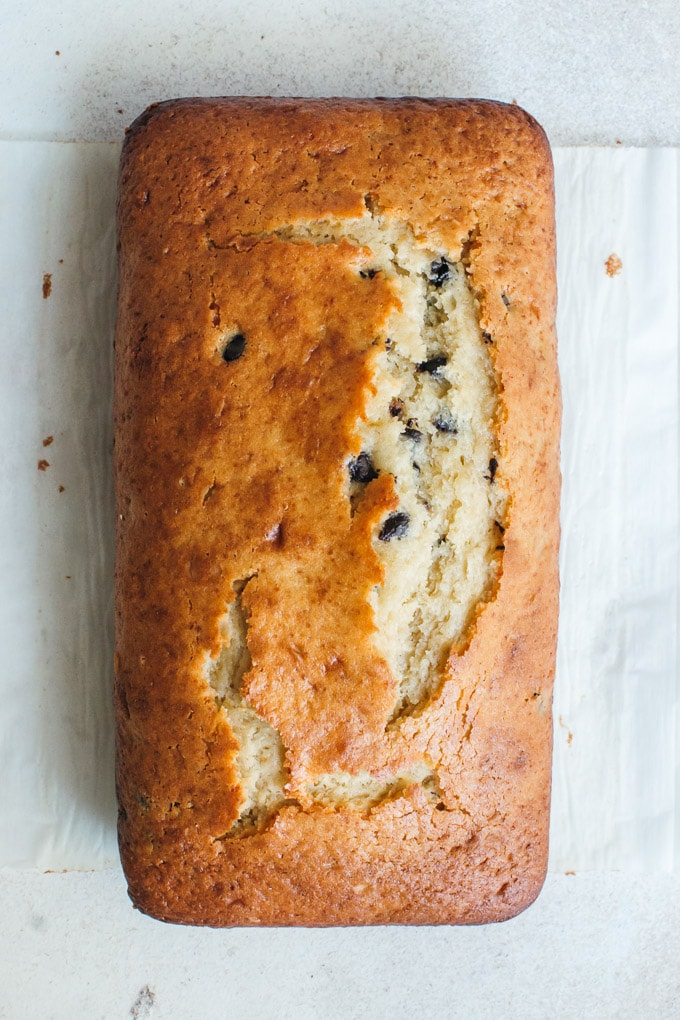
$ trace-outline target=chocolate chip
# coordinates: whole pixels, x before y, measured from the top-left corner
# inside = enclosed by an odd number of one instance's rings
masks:
[[[493,483],[495,478],[496,473],[498,466],[498,462],[496,458],[492,457],[489,462],[489,471],[487,477],[490,482]]]
[[[231,362],[236,360],[242,356],[245,350],[246,344],[246,337],[241,333],[237,333],[228,341],[222,353],[222,357],[225,362]]]
[[[360,277],[365,278],[372,279],[381,271],[372,268],[367,270],[360,270],[359,273]]]
[[[442,256],[431,263],[429,274],[429,281],[436,287],[440,287],[450,279],[450,265],[445,257]]]
[[[401,539],[407,534],[410,521],[409,515],[404,512],[395,512],[388,517],[383,524],[379,534],[379,540],[387,542],[396,539]]]
[[[354,459],[349,462],[349,471],[350,481],[358,483],[365,484],[378,477],[379,472],[374,467],[370,454],[363,452]]]
[[[438,374],[440,369],[446,365],[448,361],[447,355],[439,355],[418,364],[417,369],[418,373]]]
[[[432,423],[437,431],[452,435],[457,435],[458,431],[457,424],[448,408],[444,408],[433,418]]]
[[[401,434],[402,436],[415,442],[419,442],[422,440],[423,436],[422,432],[417,428],[418,423],[416,419],[410,417],[407,421],[407,426]]]
[[[402,418],[405,408],[404,402],[399,398],[393,398],[390,403],[389,408],[390,416],[398,418]]]
[[[501,296],[503,303],[507,309],[510,305],[510,300],[505,293],[502,293]]]
[[[492,344],[493,340],[491,334],[485,331],[482,331],[482,337],[484,341],[484,343],[488,344]]]

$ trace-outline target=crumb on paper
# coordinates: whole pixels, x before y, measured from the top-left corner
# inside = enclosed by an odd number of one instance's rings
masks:
[[[42,294],[44,300],[50,297],[52,289],[52,274],[48,273],[43,273],[42,290]]]
[[[72,579],[72,575],[65,575],[65,579],[70,580]]]
[[[42,440],[42,444],[44,448],[45,447],[49,446],[53,443],[54,439],[54,435],[49,435]]]
[[[117,110],[116,112],[120,115],[124,114],[124,109],[122,108],[117,108]]]
[[[55,50],[55,54],[56,56],[60,56],[61,55],[61,51],[59,50]]]
[[[63,493],[65,490],[65,486],[62,484],[61,483],[58,487],[58,489],[59,493]]]
[[[604,263],[607,275],[612,278],[620,272],[622,268],[622,262],[618,255],[611,253]]]
[[[566,741],[569,746],[572,744],[573,737],[573,733],[567,727],[563,720],[563,718],[560,714],[559,719],[559,724],[562,728],[567,730],[567,736]]]
[[[155,1000],[155,994],[146,984],[140,991],[128,1014],[135,1020],[144,1020],[150,1016]]]
[[[45,459],[40,459],[37,466],[39,471],[45,471],[50,465],[49,461]]]
[[[568,870],[563,873],[567,876],[575,876],[576,873],[575,870]]]
[[[65,259],[61,258],[58,260],[59,264],[63,265],[64,264],[64,260]]]

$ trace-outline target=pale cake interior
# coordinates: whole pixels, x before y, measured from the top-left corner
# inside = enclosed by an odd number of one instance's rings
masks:
[[[375,529],[373,545],[384,566],[384,582],[372,592],[376,650],[386,659],[399,691],[386,727],[398,727],[403,717],[423,711],[444,680],[446,662],[452,650],[459,652],[467,646],[476,617],[495,592],[501,568],[507,497],[495,476],[500,473],[497,434],[499,407],[498,385],[490,352],[493,339],[480,329],[478,303],[468,281],[462,253],[443,253],[417,241],[407,224],[380,215],[367,197],[367,216],[357,220],[308,222],[282,228],[273,234],[288,243],[338,244],[343,239],[357,246],[358,272],[383,274],[396,289],[402,307],[390,317],[383,349],[377,359],[365,417],[356,424],[362,454],[347,461],[347,499],[355,510],[370,480],[379,472],[393,475],[400,507]],[[285,751],[279,733],[247,704],[241,694],[241,680],[251,666],[247,643],[247,616],[241,601],[246,579],[235,585],[235,599],[221,621],[222,647],[218,657],[206,661],[206,675],[240,745],[235,764],[243,795],[239,818],[228,835],[246,835],[262,826],[295,793],[287,790]],[[436,762],[424,761],[407,772],[379,780],[367,772],[318,774],[304,791],[307,798],[331,806],[350,805],[364,811],[417,782],[436,801],[438,797]]]

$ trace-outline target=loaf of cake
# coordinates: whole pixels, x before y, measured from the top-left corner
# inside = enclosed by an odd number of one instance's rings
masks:
[[[535,899],[545,876],[550,793],[551,704],[558,608],[560,398],[556,360],[553,184],[550,151],[541,128],[519,107],[481,101],[228,99],[167,101],[144,112],[127,134],[121,163],[118,216],[120,281],[116,340],[115,447],[117,526],[115,695],[120,849],[132,901],[160,920],[217,926],[478,923],[511,917]]]

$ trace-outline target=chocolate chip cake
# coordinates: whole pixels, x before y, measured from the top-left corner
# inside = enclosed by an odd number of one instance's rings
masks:
[[[534,900],[546,869],[551,757],[551,698],[557,625],[560,403],[554,330],[555,288],[552,165],[545,134],[521,108],[488,102],[439,100],[282,100],[241,98],[173,101],[149,108],[127,134],[121,165],[118,214],[120,269],[115,386],[117,512],[116,641],[117,774],[121,855],[134,904],[164,921],[213,925],[283,925],[473,923],[509,918]]]

